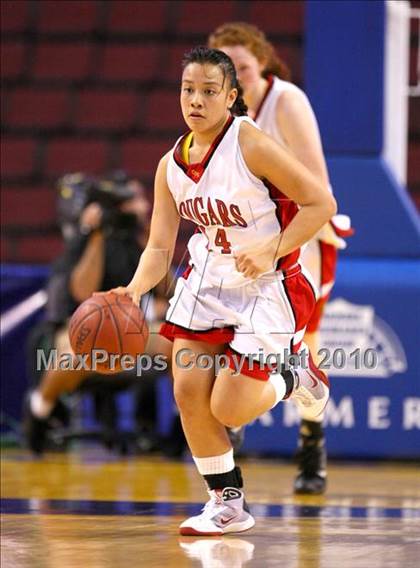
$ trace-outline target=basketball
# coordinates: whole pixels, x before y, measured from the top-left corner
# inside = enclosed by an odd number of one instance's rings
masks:
[[[92,296],[80,305],[71,318],[69,329],[69,335],[71,346],[75,354],[84,357],[84,361],[96,372],[107,374],[129,369],[131,362],[134,369],[136,356],[143,353],[148,339],[149,332],[143,313],[140,308],[134,305],[130,297],[109,292],[104,294]]]

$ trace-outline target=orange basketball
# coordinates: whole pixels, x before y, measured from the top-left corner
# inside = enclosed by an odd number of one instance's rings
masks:
[[[132,368],[135,368],[135,362],[137,355],[143,354],[149,335],[148,329],[143,313],[140,308],[136,307],[129,297],[110,292],[93,296],[81,304],[71,318],[69,329],[69,335],[71,346],[75,354],[84,357],[78,360],[88,363],[90,369],[100,373],[106,373],[119,372],[130,368],[130,362],[134,360]]]

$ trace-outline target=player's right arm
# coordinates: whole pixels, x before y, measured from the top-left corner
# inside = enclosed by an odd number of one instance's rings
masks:
[[[113,290],[118,293],[131,295],[134,303],[138,304],[142,295],[154,288],[166,275],[170,268],[174,252],[180,222],[180,218],[173,198],[168,186],[166,174],[170,153],[167,153],[161,160],[158,166],[155,178],[154,201],[149,238],[145,249],[140,259],[138,267],[131,281],[126,288],[122,287]]]

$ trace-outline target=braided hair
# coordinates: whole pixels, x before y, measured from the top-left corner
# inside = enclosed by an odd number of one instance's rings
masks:
[[[207,63],[217,66],[221,69],[224,78],[223,85],[226,77],[229,79],[230,87],[235,89],[239,92],[233,105],[230,109],[231,114],[235,116],[246,116],[248,109],[243,98],[243,91],[238,81],[235,68],[231,59],[223,52],[217,49],[212,49],[205,46],[198,46],[185,54],[182,61],[182,68],[185,69],[185,67],[192,63],[206,64]]]

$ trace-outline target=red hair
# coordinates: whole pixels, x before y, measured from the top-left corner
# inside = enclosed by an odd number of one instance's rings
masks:
[[[284,61],[278,56],[272,43],[270,43],[263,32],[255,26],[244,22],[233,22],[223,24],[216,29],[209,37],[208,44],[211,48],[215,48],[219,49],[224,46],[234,46],[241,45],[248,49],[256,58],[261,63],[265,64],[263,72],[264,78],[272,74],[284,80],[290,80],[291,75],[290,70]]]

